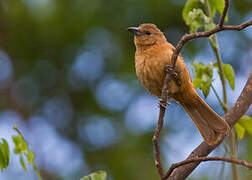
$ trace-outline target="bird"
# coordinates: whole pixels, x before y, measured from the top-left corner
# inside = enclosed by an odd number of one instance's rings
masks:
[[[154,96],[161,98],[162,90],[164,84],[165,72],[165,67],[171,65],[171,58],[174,51],[175,47],[167,41],[165,36],[161,30],[154,24],[150,23],[145,23],[135,27],[128,27],[127,30],[134,34],[134,43],[136,48],[135,55],[135,64],[136,74],[143,86]],[[204,140],[209,145],[215,145],[219,143],[223,135],[225,135],[229,132],[230,128],[229,124],[221,117],[199,96],[192,83],[190,74],[181,54],[179,54],[175,66],[175,74],[177,78],[172,78],[169,84],[168,90],[169,98],[180,104],[188,114],[198,129]]]

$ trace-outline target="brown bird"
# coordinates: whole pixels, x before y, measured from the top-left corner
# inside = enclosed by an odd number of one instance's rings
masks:
[[[174,46],[168,43],[164,35],[154,24],[146,23],[147,24],[142,24],[138,27],[129,27],[128,30],[134,34],[134,42],[136,47],[135,58],[135,62],[136,74],[144,86],[151,94],[160,98],[164,81],[165,73],[165,66],[170,65],[172,55],[174,50]],[[190,74],[185,64],[181,55],[179,55],[176,63],[175,70],[179,81],[171,80],[168,90],[169,98],[174,100],[183,106],[185,110],[189,115],[197,127],[207,144],[214,145],[219,142],[223,134],[227,134],[230,128],[227,122],[212,110],[197,93],[191,81]]]

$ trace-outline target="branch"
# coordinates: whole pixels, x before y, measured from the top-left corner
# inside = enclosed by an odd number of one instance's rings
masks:
[[[202,37],[209,37],[209,36],[221,31],[228,30],[234,30],[238,31],[242,30],[251,25],[252,25],[252,20],[250,20],[242,24],[238,25],[226,25],[220,26],[219,24],[213,29],[208,31],[202,32],[197,32],[190,34],[186,34],[182,36],[182,37],[176,46],[176,48],[173,53],[171,61],[172,67],[175,67],[176,61],[177,58],[179,53],[186,42],[190,41],[190,40]]]
[[[225,5],[220,19],[218,24],[219,24],[220,27],[222,27],[224,23],[225,18],[229,7],[229,0],[225,0]]]
[[[171,59],[171,69],[170,73],[167,73],[164,80],[164,84],[162,89],[162,93],[160,102],[160,106],[159,119],[155,131],[153,138],[154,151],[155,161],[155,165],[158,170],[159,174],[161,178],[164,176],[164,172],[161,161],[160,155],[159,142],[159,138],[163,125],[164,117],[166,108],[166,104],[168,96],[168,90],[169,84],[171,80],[171,75],[175,70],[176,61],[179,54],[181,50],[185,43],[193,39],[203,37],[207,37],[218,32],[226,30],[235,30],[239,31],[251,25],[252,25],[252,19],[244,23],[239,25],[227,26],[223,25],[225,17],[227,13],[229,5],[229,0],[225,0],[225,6],[219,22],[217,26],[210,31],[202,32],[197,32],[190,34],[185,34],[180,40],[176,46]],[[251,82],[249,86],[251,91],[248,90],[250,95],[246,97],[251,97],[249,103],[249,98],[241,98],[241,100],[238,99],[238,107],[234,109],[232,108],[229,113],[224,117],[229,123],[233,121],[235,122],[245,113],[251,103],[252,99],[252,84]],[[203,142],[200,146],[193,151],[189,158],[197,156],[207,156],[211,151],[218,146],[210,146]],[[183,179],[189,175],[197,166],[200,162],[195,163],[186,165],[191,167],[184,172],[183,171],[187,168],[180,167],[184,169],[178,168],[174,173],[174,177],[182,177],[179,179]],[[235,117],[230,116],[231,120],[229,120],[228,114],[232,114],[232,112],[236,112],[237,111],[241,111],[244,113],[237,115],[232,115]],[[243,107],[239,107],[239,103],[243,104],[247,105]],[[249,89],[246,85],[244,89]],[[252,80],[252,72],[250,76]],[[243,96],[243,92],[240,97]],[[239,118],[234,118],[237,116]]]
[[[234,125],[247,110],[251,104],[252,102],[252,70],[244,88],[238,99],[234,105],[227,113],[224,117],[224,118],[232,128]],[[194,162],[196,163],[191,163],[180,167],[176,169],[168,179],[169,180],[177,180],[184,179],[198,166],[200,162]],[[211,146],[203,142],[195,149],[192,152],[188,157],[187,159],[189,159],[197,157],[202,157],[206,156],[214,150],[223,140],[225,136],[223,136],[221,141],[217,145]]]
[[[252,20],[248,20],[248,21],[239,25],[232,25],[234,26],[227,25],[222,27],[223,30],[234,30],[238,31],[242,30],[251,25],[252,25]]]
[[[162,90],[162,94],[161,96],[162,98],[159,103],[160,106],[159,119],[157,124],[156,127],[152,141],[153,141],[154,149],[155,165],[158,170],[159,174],[161,178],[164,176],[164,172],[163,167],[161,162],[160,153],[159,142],[159,138],[163,125],[164,118],[167,102],[168,95],[168,91],[167,91],[171,76],[166,75],[164,81],[168,83],[165,83]]]
[[[239,160],[230,158],[215,156],[217,157],[198,157],[191,159],[189,159],[172,164],[168,171],[167,172],[163,179],[165,179],[169,177],[173,171],[175,169],[181,166],[194,162],[198,162],[213,161],[223,161],[240,165],[244,166],[250,169],[252,169],[252,164],[249,163],[244,160]]]
[[[158,170],[160,177],[163,177],[164,173],[164,172],[161,161],[160,155],[159,140],[158,142],[160,134],[160,133],[163,126],[163,123],[165,112],[166,107],[161,105],[160,103],[160,108],[159,118],[154,134],[152,141],[153,141],[154,149],[155,165]],[[160,101],[161,104],[162,102]]]

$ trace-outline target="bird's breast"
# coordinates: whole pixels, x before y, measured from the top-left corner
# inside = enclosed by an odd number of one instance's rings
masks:
[[[149,92],[155,96],[161,97],[162,90],[164,79],[165,74],[164,71],[165,65],[169,65],[169,60],[167,56],[163,55],[158,57],[157,53],[153,52],[150,53],[146,52],[143,54],[136,52],[135,61],[136,73],[138,77],[143,85]],[[178,90],[178,88],[174,82],[172,81],[170,84],[169,89],[169,93],[176,93]],[[156,56],[153,55],[157,54],[156,55]]]

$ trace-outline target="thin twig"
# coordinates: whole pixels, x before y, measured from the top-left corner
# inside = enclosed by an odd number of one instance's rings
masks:
[[[179,167],[190,163],[197,162],[214,161],[223,161],[240,165],[244,166],[250,169],[252,169],[252,164],[249,163],[244,160],[240,160],[229,158],[217,156],[215,157],[198,157],[190,159],[189,159],[172,164],[168,171],[167,172],[163,179],[165,179],[169,177],[173,171],[175,169]]]
[[[217,61],[218,71],[222,86],[223,94],[223,102],[221,104],[223,108],[225,114],[226,112],[227,114],[228,108],[228,102],[227,97],[226,84],[224,72],[222,64],[223,64],[222,61],[221,56],[220,54],[218,45],[216,35],[214,34],[211,41],[209,38],[209,41],[214,52],[216,56]]]
[[[225,166],[226,165],[225,161],[222,161],[221,164],[221,168],[217,179],[224,179],[223,176],[224,176]],[[224,157],[226,157],[227,151],[226,151],[224,155]]]
[[[225,5],[223,10],[222,15],[220,19],[218,24],[219,24],[220,27],[222,27],[224,23],[225,18],[229,7],[229,0],[225,0]]]
[[[228,139],[231,152],[231,156],[229,157],[233,158],[237,158],[236,140],[234,129],[231,129],[231,130],[228,136]],[[232,164],[231,167],[233,180],[237,180],[241,179],[239,177],[238,169],[236,164]]]
[[[251,25],[252,25],[252,20],[250,20],[246,21],[246,22],[239,25],[235,25],[231,26],[232,25],[227,25],[222,27],[223,30],[234,30],[238,31],[242,30]]]
[[[209,86],[211,87],[214,93],[217,98],[217,99],[222,106],[223,108],[224,106],[224,105],[216,90],[213,85]]]

